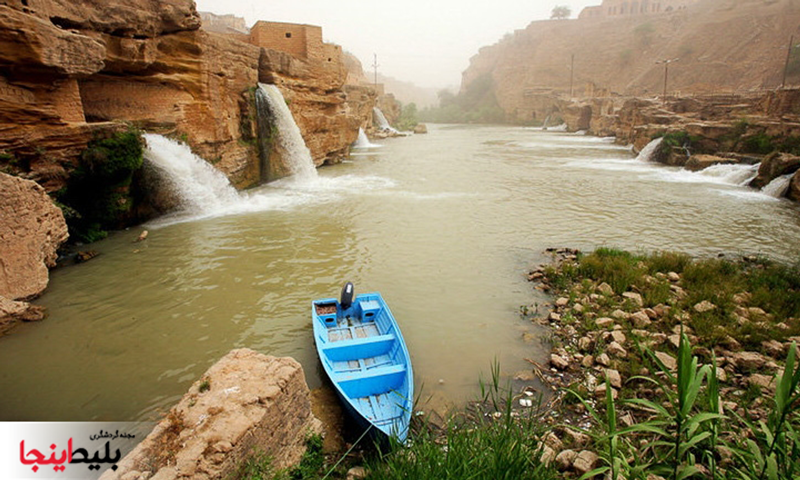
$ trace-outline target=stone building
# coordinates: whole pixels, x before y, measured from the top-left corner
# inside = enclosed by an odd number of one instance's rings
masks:
[[[342,63],[342,50],[340,46],[323,42],[322,33],[322,28],[318,26],[276,22],[259,21],[250,29],[250,43],[257,46],[283,52],[302,59],[336,63]]]
[[[585,7],[578,17],[582,19],[589,18],[591,19],[615,17],[660,14],[685,9],[690,5],[700,0],[604,0],[600,6]]]

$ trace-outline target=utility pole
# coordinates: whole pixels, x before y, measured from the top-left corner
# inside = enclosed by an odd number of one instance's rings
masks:
[[[663,94],[662,98],[665,102],[667,94],[668,74],[668,66],[670,63],[678,61],[678,57],[674,59],[669,59],[661,60],[654,63],[659,64],[664,64],[665,68],[664,79]]]
[[[791,58],[792,50],[794,46],[794,37],[793,34],[790,38],[789,46],[788,46],[786,59],[784,68],[783,73],[783,77],[782,81],[781,88],[785,88],[787,76],[788,69]]]
[[[377,59],[377,55],[375,52],[374,57],[374,61],[372,66],[374,70],[374,83],[376,90],[377,88],[377,83],[378,85],[377,76],[377,69],[379,65],[378,66]]]
[[[571,57],[570,78],[570,98],[574,97],[573,96],[574,88],[573,90],[574,80],[574,64],[575,56],[573,53]]]

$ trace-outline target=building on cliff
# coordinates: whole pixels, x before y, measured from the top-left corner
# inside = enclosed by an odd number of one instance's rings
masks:
[[[322,37],[322,28],[318,26],[276,22],[258,21],[250,30],[250,43],[256,46],[286,53],[305,60],[319,60],[338,64],[343,63],[341,46],[333,44],[324,43]]]
[[[690,5],[700,0],[603,0],[602,4],[598,6],[591,6],[583,9],[579,16],[580,19],[592,19],[657,14],[670,12],[685,9]]]

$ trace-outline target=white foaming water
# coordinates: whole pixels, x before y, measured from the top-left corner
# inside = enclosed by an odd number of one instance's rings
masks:
[[[352,146],[352,148],[360,148],[364,149],[369,148],[375,148],[382,147],[382,145],[376,144],[371,143],[369,139],[363,129],[364,128],[359,128],[359,132],[358,137],[356,141]]]
[[[244,192],[239,192],[230,183],[225,175],[201,158],[193,154],[188,146],[156,134],[144,134],[147,145],[144,156],[148,163],[158,169],[167,180],[173,193],[179,200],[180,206],[178,211],[147,223],[152,227],[159,227],[201,219],[264,211],[286,210],[303,205],[336,201],[343,194],[363,194],[371,191],[391,189],[396,185],[392,180],[380,177],[347,175],[336,177],[316,177],[298,182],[293,176]]]
[[[193,154],[188,146],[159,135],[151,134],[145,134],[146,148],[144,154],[145,159],[159,170],[170,182],[170,188],[184,211],[200,213],[217,210],[237,201],[239,197],[238,193],[230,184],[227,177],[207,162]]]
[[[389,123],[381,110],[377,107],[373,107],[373,114],[374,118],[377,123],[379,128],[384,131],[389,131],[387,132],[399,134],[399,131],[392,127]]]
[[[258,94],[266,101],[277,131],[277,141],[278,147],[295,179],[300,181],[317,178],[317,172],[312,158],[299,129],[280,91],[275,85],[259,84]]]
[[[640,152],[637,157],[637,161],[648,162],[652,161],[652,158],[664,139],[661,137],[650,141]]]
[[[769,184],[762,188],[762,193],[777,198],[783,197],[786,193],[789,187],[792,177],[795,175],[793,174],[787,174],[776,178],[769,183]]]

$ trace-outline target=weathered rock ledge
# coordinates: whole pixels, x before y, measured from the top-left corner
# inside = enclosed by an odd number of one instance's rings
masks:
[[[140,444],[120,462],[116,471],[107,471],[101,478],[105,480],[184,479],[218,479],[229,478],[243,462],[256,453],[265,454],[272,459],[272,466],[279,470],[298,463],[305,450],[305,440],[310,433],[320,433],[321,425],[311,412],[310,392],[305,382],[302,366],[294,359],[266,356],[249,349],[238,349],[230,352],[210,368],[189,390],[180,401]]]
[[[66,222],[60,209],[55,206],[42,187],[32,181],[0,173],[0,336],[19,321],[42,320],[44,313],[42,307],[34,307],[21,300],[29,300],[41,294],[49,280],[48,267],[55,266],[57,248],[68,238]]]

